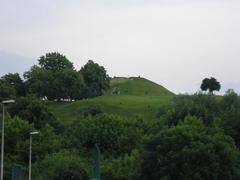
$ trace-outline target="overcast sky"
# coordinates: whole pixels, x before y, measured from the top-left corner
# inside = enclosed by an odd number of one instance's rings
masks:
[[[203,78],[213,76],[222,83],[222,92],[229,88],[233,88],[240,94],[240,0],[234,0],[0,0],[0,74],[10,71],[16,71],[23,72],[28,64],[36,64],[38,57],[48,52],[57,51],[67,56],[74,64],[77,69],[86,63],[89,58],[106,67],[110,76],[136,76],[140,75],[158,83],[176,93],[190,93],[198,91]]]

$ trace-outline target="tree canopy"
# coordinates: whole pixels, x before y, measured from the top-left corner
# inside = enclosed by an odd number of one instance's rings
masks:
[[[18,73],[9,73],[1,77],[0,82],[0,99],[12,99],[17,97],[24,96],[25,94],[25,85],[23,81]]]
[[[225,135],[221,129],[215,128],[207,128],[201,121],[194,117],[187,116],[184,121],[177,125],[163,130],[158,134],[150,138],[145,145],[141,157],[142,158],[140,175],[139,179],[146,180],[169,179],[169,180],[184,179],[203,179],[208,180],[231,179],[237,179],[240,175],[238,170],[239,166],[239,159],[240,155],[238,150],[234,144],[234,142],[230,137]]]
[[[105,68],[96,63],[91,60],[90,60],[81,68],[80,73],[82,73],[84,80],[86,84],[85,93],[84,95],[87,97],[93,97],[97,96],[102,95],[104,91],[105,91],[110,88],[109,87],[110,79],[106,72]]]
[[[220,83],[214,78],[212,76],[210,79],[208,78],[203,79],[202,83],[200,88],[201,88],[202,91],[207,91],[208,89],[209,93],[213,93],[213,91],[219,91],[221,87]]]
[[[45,97],[49,100],[56,100],[60,101],[62,99],[67,99],[71,100],[76,99],[82,99],[82,93],[84,86],[83,77],[74,69],[73,64],[65,56],[55,52],[56,53],[47,53],[46,56],[42,56],[39,60],[39,66],[35,65],[31,67],[30,71],[25,72],[24,77],[26,81],[26,85],[28,93],[32,93],[37,95],[39,97],[45,98]]]
[[[63,55],[57,52],[54,52],[50,53],[46,53],[46,55],[45,56],[41,56],[39,60],[38,59],[40,67],[47,69],[45,70],[56,71],[60,71],[66,69],[73,69],[73,63],[72,63]]]

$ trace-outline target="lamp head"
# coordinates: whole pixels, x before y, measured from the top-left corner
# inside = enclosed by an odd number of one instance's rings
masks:
[[[40,133],[37,131],[33,132],[30,132],[30,135],[35,135]]]
[[[2,105],[3,104],[15,103],[15,100],[6,100],[2,101]]]

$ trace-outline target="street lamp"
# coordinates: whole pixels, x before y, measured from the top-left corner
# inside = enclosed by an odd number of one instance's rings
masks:
[[[3,111],[2,118],[3,116],[2,121],[2,129],[1,144],[1,177],[0,179],[3,180],[3,176],[4,162],[4,128],[5,112],[5,108],[4,106],[8,104],[13,103],[16,101],[14,100],[4,100],[6,101],[2,101]]]
[[[32,136],[35,135],[39,134],[39,132],[37,131],[33,132],[30,132],[30,142],[29,157],[29,180],[31,180],[31,165],[32,151]]]

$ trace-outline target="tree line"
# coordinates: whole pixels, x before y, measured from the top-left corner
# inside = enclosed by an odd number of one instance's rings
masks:
[[[71,62],[63,55],[57,52],[49,53],[48,52],[45,56],[41,56],[38,60],[38,65],[34,65],[27,71],[23,75],[23,80],[18,73],[10,73],[5,75],[1,77],[0,82],[0,98],[14,98],[24,96],[27,94],[34,94],[38,97],[43,98],[49,100],[55,100],[59,101],[64,100],[78,100],[80,99],[94,97],[102,95],[104,91],[108,90],[109,86],[110,78],[107,73],[104,67],[98,64],[91,60],[88,61],[80,70],[76,70]]]

